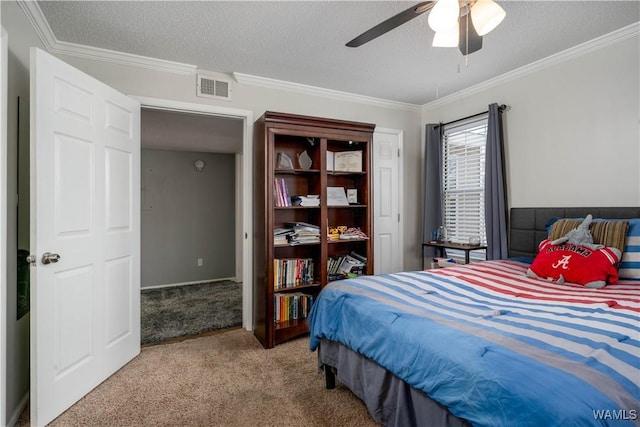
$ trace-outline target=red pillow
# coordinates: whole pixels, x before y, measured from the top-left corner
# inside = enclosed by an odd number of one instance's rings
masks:
[[[566,281],[583,285],[592,288],[602,288],[608,283],[615,283],[618,279],[618,273],[615,265],[620,259],[619,251],[615,248],[605,247],[598,249],[593,249],[587,246],[566,243],[558,245],[552,245],[551,240],[547,239],[540,243],[538,254],[531,265],[527,273],[530,276],[562,283]]]

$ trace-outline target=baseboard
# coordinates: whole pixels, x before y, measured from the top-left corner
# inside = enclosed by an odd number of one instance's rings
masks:
[[[26,392],[20,402],[18,406],[11,416],[7,421],[7,427],[11,427],[15,426],[19,419],[23,411],[26,407],[29,401],[29,392]]]
[[[223,281],[236,281],[236,277],[228,277],[226,278],[219,278],[203,280],[198,281],[184,282],[167,284],[147,286],[141,287],[141,290],[148,289],[153,289],[169,287],[182,286],[212,282]]]

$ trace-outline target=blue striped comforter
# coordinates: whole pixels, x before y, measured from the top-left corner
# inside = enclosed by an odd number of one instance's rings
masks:
[[[425,271],[363,277],[331,283],[322,290],[309,315],[310,347],[314,351],[322,338],[339,342],[368,357],[444,406],[453,414],[469,421],[475,426],[534,426],[637,425],[640,412],[640,281],[624,281],[598,290],[570,284],[559,285],[525,277],[527,264],[513,261],[487,261],[464,266]]]

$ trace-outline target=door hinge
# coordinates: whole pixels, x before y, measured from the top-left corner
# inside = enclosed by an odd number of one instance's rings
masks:
[[[400,150],[398,147],[397,153],[398,159],[400,156]]]
[[[397,217],[398,222],[400,222],[400,215],[398,212]]]
[[[30,255],[26,257],[26,260],[30,265],[31,266],[35,267],[36,265],[36,255],[32,254],[30,254]]]

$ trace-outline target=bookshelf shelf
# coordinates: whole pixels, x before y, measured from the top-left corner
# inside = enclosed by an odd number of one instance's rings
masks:
[[[309,209],[313,210],[314,209],[320,209],[320,206],[275,206],[274,208],[277,210],[292,210]]]
[[[288,288],[274,289],[274,292],[282,293],[293,292],[297,292],[301,290],[308,289],[314,289],[319,287],[322,285],[319,283],[314,283],[312,284],[304,285],[300,285]]]
[[[360,172],[340,171],[327,171],[328,176],[329,175],[340,176],[359,175],[358,176],[367,174],[368,173],[364,171]]]
[[[320,242],[312,242],[308,243],[301,243],[289,244],[291,243],[283,244],[274,244],[274,248],[290,248],[300,246],[311,246],[320,245]]]
[[[277,174],[299,174],[303,175],[308,174],[319,174],[321,170],[317,169],[276,169],[273,171]]]
[[[372,236],[371,147],[374,125],[361,123],[271,112],[267,112],[255,122],[254,177],[254,266],[253,289],[254,334],[265,348],[270,348],[282,342],[308,332],[304,311],[300,318],[300,305],[288,312],[280,304],[283,299],[293,300],[297,297],[311,302],[329,281],[328,261],[346,257],[355,252],[367,261],[356,270],[365,274],[373,274],[373,244],[371,238],[328,241],[328,227],[334,226],[357,227],[368,236]],[[276,289],[274,285],[286,274],[281,272],[281,260],[304,260],[311,260],[312,283],[292,287]],[[297,243],[276,243],[274,231],[278,230],[278,242],[283,242],[281,230],[294,223],[314,224],[319,235],[319,241]],[[341,187],[347,190],[356,190],[358,203],[344,206],[327,206],[327,187]],[[291,196],[316,195],[320,201],[320,206],[288,206]],[[334,165],[346,171],[335,171],[330,163],[334,158],[339,161]],[[280,320],[292,314],[299,318],[289,320]],[[309,203],[304,196],[294,200]],[[303,282],[308,282],[309,275],[305,273]],[[294,298],[283,298],[283,294]]]

